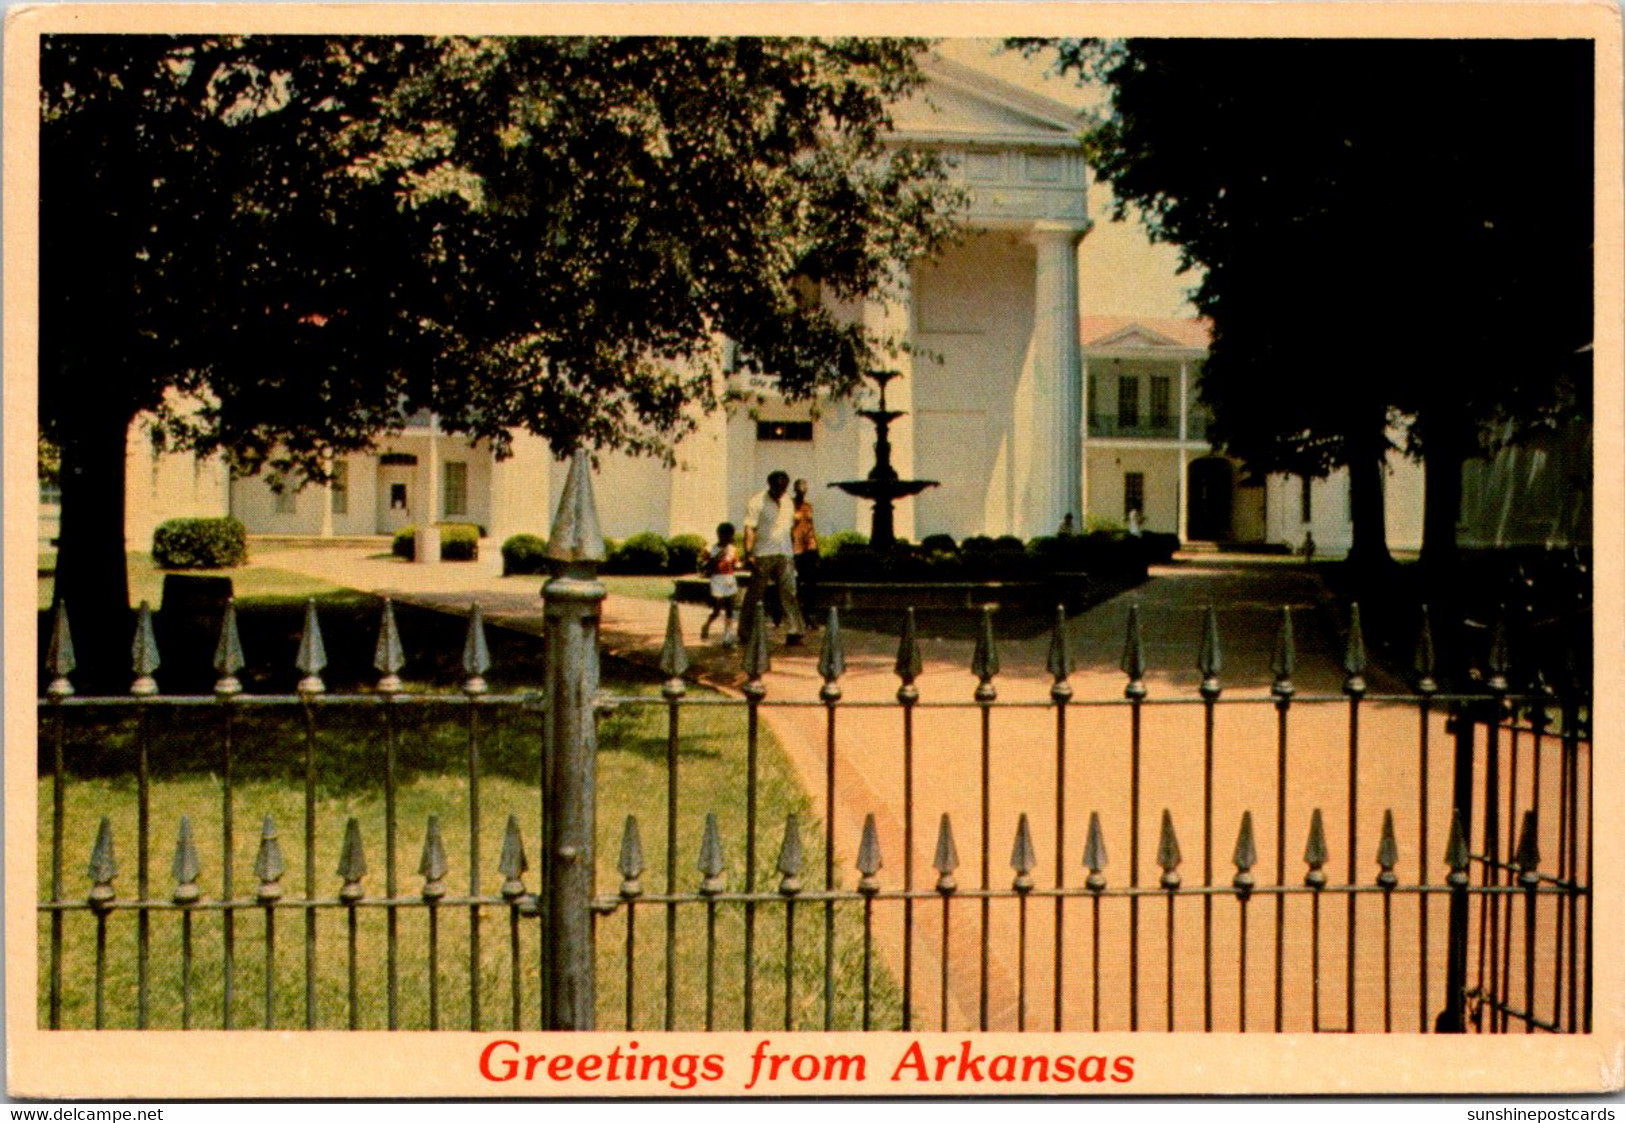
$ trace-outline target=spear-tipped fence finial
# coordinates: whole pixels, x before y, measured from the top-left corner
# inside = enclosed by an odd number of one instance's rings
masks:
[[[1027,813],[1023,812],[1019,817],[1010,860],[1011,865],[1016,874],[1013,883],[1013,888],[1016,892],[1025,894],[1032,890],[1035,883],[1031,873],[1037,864],[1037,857],[1032,841]]]
[[[143,599],[140,606],[132,646],[132,667],[135,677],[130,688],[130,694],[138,696],[151,696],[159,692],[154,676],[160,665],[159,653],[154,630],[152,613],[149,603]]]
[[[800,875],[804,864],[804,855],[798,818],[794,813],[786,817],[785,831],[775,867],[781,876],[779,891],[783,896],[794,896],[801,891]]]
[[[1399,854],[1395,832],[1392,809],[1385,809],[1383,823],[1376,858],[1379,868],[1377,884],[1384,889],[1391,889],[1398,885],[1398,877],[1394,870],[1399,860]]]
[[[93,884],[89,896],[89,903],[93,908],[102,909],[110,905],[116,895],[111,884],[118,874],[114,853],[113,833],[110,818],[105,816],[100,821],[88,866],[87,873]]]
[[[1327,883],[1327,876],[1324,871],[1324,867],[1329,860],[1329,851],[1326,844],[1322,812],[1318,807],[1313,810],[1304,857],[1308,870],[1305,877],[1305,885],[1317,890],[1324,888]]]
[[[471,696],[483,694],[489,690],[484,676],[492,664],[485,629],[483,611],[478,601],[471,603],[461,662],[461,667],[464,677],[462,687],[464,693]]]
[[[1271,664],[1273,679],[1271,694],[1279,700],[1284,701],[1292,696],[1295,690],[1292,678],[1295,668],[1295,641],[1290,606],[1282,605],[1281,619]]]
[[[237,675],[244,667],[246,663],[240,639],[234,597],[228,597],[226,603],[212,666],[218,675],[214,688],[215,695],[224,698],[240,694],[243,687]]]
[[[856,887],[860,893],[871,896],[879,891],[880,886],[877,875],[883,864],[874,815],[872,812],[866,815],[857,857],[856,867],[861,876]]]
[[[315,597],[307,598],[304,626],[296,659],[296,667],[303,676],[296,687],[300,694],[312,694],[324,692],[325,687],[320,674],[327,664],[327,659],[318,617]]]
[[[598,517],[591,476],[591,460],[586,450],[579,449],[573,452],[549,537],[547,554],[550,559],[567,567],[584,564],[592,568],[606,559],[605,543]]]
[[[1147,692],[1144,677],[1147,667],[1139,616],[1138,603],[1130,605],[1124,647],[1119,667],[1128,678],[1124,693],[1126,698],[1137,701],[1146,697]]]
[[[498,862],[498,871],[504,878],[499,891],[505,900],[512,902],[524,896],[526,891],[523,878],[529,867],[520,826],[517,815],[510,813],[506,825]]]
[[[1429,606],[1423,603],[1420,612],[1420,620],[1413,661],[1413,669],[1416,675],[1415,686],[1418,693],[1429,696],[1438,690],[1438,685],[1434,677],[1436,658],[1434,641],[1431,629]]]
[[[1098,894],[1106,888],[1107,880],[1104,874],[1108,859],[1099,818],[1098,811],[1091,811],[1082,864],[1090,871],[1085,884],[1090,891]]]
[[[763,676],[771,670],[771,658],[765,606],[759,599],[754,607],[752,618],[748,623],[749,632],[742,647],[742,661],[747,680],[741,690],[748,698],[759,699],[765,696],[766,692]]]
[[[364,854],[362,837],[358,819],[352,815],[347,821],[337,874],[343,881],[338,897],[344,903],[353,903],[363,898],[366,893],[361,883],[367,872],[367,866]]]
[[[974,693],[975,701],[988,704],[997,699],[997,690],[993,680],[1001,670],[996,644],[991,606],[984,605],[981,610],[979,629],[972,658],[971,671],[979,680]]]
[[[1504,694],[1509,690],[1508,672],[1510,667],[1509,656],[1507,605],[1501,604],[1498,608],[1492,628],[1491,640],[1486,659],[1486,685],[1493,693]]]
[[[702,877],[699,893],[706,896],[713,896],[723,891],[725,884],[723,876],[725,863],[718,825],[715,813],[707,811],[700,848],[697,867]]]
[[[405,666],[404,652],[399,635],[391,598],[385,596],[383,601],[380,625],[374,656],[374,667],[381,675],[376,687],[379,691],[386,694],[400,692],[403,684],[398,672]]]
[[[425,880],[420,894],[426,902],[434,902],[444,897],[447,891],[445,881],[449,868],[438,816],[430,815],[427,820],[426,832],[417,873]]]
[[[1197,667],[1202,676],[1199,690],[1203,699],[1216,700],[1222,691],[1219,676],[1222,665],[1222,660],[1216,608],[1209,604],[1205,616],[1203,634],[1198,656]]]
[[[665,633],[659,659],[659,670],[666,676],[662,688],[662,695],[669,700],[681,699],[686,694],[686,686],[682,677],[691,666],[691,660],[683,640],[678,602],[674,598],[669,604]]]
[[[820,690],[820,699],[826,703],[837,702],[843,695],[838,681],[845,671],[844,640],[840,629],[838,609],[832,605],[829,609],[818,661],[817,670],[824,682]]]
[[[1446,879],[1448,884],[1455,888],[1465,888],[1468,883],[1468,871],[1470,856],[1459,808],[1453,810],[1445,854],[1445,862],[1450,871]]]
[[[916,702],[919,696],[919,691],[915,683],[923,668],[923,661],[918,642],[914,608],[906,608],[894,668],[895,672],[901,681],[896,696],[899,703],[906,705]]]
[[[617,865],[622,880],[619,892],[623,899],[632,899],[642,895],[641,875],[644,870],[645,862],[638,823],[635,815],[627,815],[624,825]]]
[[[1256,882],[1250,871],[1257,862],[1258,858],[1254,837],[1253,823],[1250,810],[1244,811],[1233,855],[1232,862],[1236,869],[1232,884],[1240,896],[1245,897],[1255,888]]]
[[[939,876],[936,885],[936,891],[945,895],[955,892],[957,888],[957,883],[953,875],[959,864],[959,858],[952,832],[949,814],[942,813],[932,866]]]
[[[1046,658],[1045,671],[1051,676],[1050,697],[1059,704],[1070,700],[1074,692],[1068,679],[1074,668],[1072,655],[1066,631],[1066,613],[1064,605],[1057,605],[1055,621]]]
[[[1538,847],[1537,812],[1533,809],[1526,809],[1522,817],[1518,843],[1515,853],[1514,862],[1519,870],[1519,884],[1526,888],[1534,888],[1540,881],[1539,866],[1541,858]]]
[[[201,892],[197,883],[202,869],[188,816],[182,816],[179,822],[177,843],[171,869],[173,879],[176,883],[172,898],[176,905],[191,905],[199,899]]]
[[[1170,811],[1165,808],[1163,812],[1156,861],[1162,872],[1160,883],[1162,888],[1170,891],[1178,889],[1181,884],[1181,878],[1177,871],[1182,860],[1182,856],[1173,825]]]
[[[1364,675],[1367,665],[1367,658],[1361,623],[1359,603],[1351,603],[1349,627],[1343,659],[1343,669],[1346,675],[1343,687],[1344,692],[1356,700],[1366,692],[1367,684]]]
[[[59,599],[55,605],[51,638],[47,658],[47,669],[51,677],[47,690],[47,696],[52,699],[60,699],[73,695],[74,689],[69,678],[76,667],[76,663],[67,613],[64,600]]]
[[[281,898],[283,892],[280,882],[286,869],[273,818],[270,814],[265,814],[259,844],[254,863],[254,873],[260,884],[256,893],[257,900],[263,904],[270,904]]]

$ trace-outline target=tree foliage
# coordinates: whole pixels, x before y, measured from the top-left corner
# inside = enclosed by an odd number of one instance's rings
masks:
[[[792,398],[851,390],[881,341],[806,294],[812,282],[841,300],[878,295],[895,265],[944,244],[961,200],[934,158],[887,146],[888,104],[919,85],[922,42],[909,40],[574,38],[491,39],[93,36],[50,35],[41,42],[41,428],[64,452],[63,596],[95,595],[122,562],[123,431],[140,411],[156,412],[160,442],[225,455],[237,469],[320,479],[333,454],[364,448],[423,408],[435,411],[446,428],[489,440],[501,452],[515,427],[544,436],[560,452],[579,447],[664,455],[700,410],[719,405],[717,336],[732,338],[742,365],[768,375]],[[75,558],[95,556],[98,576],[77,570]]]
[[[1346,465],[1356,490],[1356,540],[1381,555],[1380,465],[1394,421],[1406,421],[1405,449],[1429,466],[1429,545],[1453,550],[1461,460],[1487,451],[1509,431],[1528,433],[1589,412],[1589,360],[1576,354],[1592,338],[1592,53],[1588,41],[1199,40],[1026,42],[1028,50],[1055,49],[1061,68],[1110,87],[1110,111],[1088,139],[1089,158],[1118,198],[1118,217],[1137,209],[1153,239],[1178,245],[1185,264],[1204,270],[1192,297],[1214,332],[1201,392],[1214,411],[1214,438],[1256,470],[1320,475]]]

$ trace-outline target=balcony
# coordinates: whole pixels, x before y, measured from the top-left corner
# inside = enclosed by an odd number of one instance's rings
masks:
[[[1177,417],[1162,418],[1144,415],[1094,414],[1088,418],[1088,434],[1093,437],[1177,438],[1179,434]]]
[[[1088,436],[1101,438],[1178,439],[1179,425],[1177,416],[1165,418],[1143,415],[1124,417],[1118,414],[1093,414],[1088,419]],[[1196,440],[1206,439],[1208,417],[1205,411],[1193,410],[1187,418],[1187,439]]]

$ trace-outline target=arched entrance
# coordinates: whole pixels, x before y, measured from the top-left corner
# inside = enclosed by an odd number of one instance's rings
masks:
[[[1231,537],[1234,476],[1232,463],[1223,457],[1211,456],[1192,461],[1188,468],[1187,537],[1195,541],[1212,541],[1225,540]]]

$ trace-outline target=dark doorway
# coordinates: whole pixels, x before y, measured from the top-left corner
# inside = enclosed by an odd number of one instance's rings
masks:
[[[1190,462],[1188,472],[1187,537],[1196,541],[1225,541],[1231,537],[1232,521],[1233,465],[1224,457],[1206,457]]]

